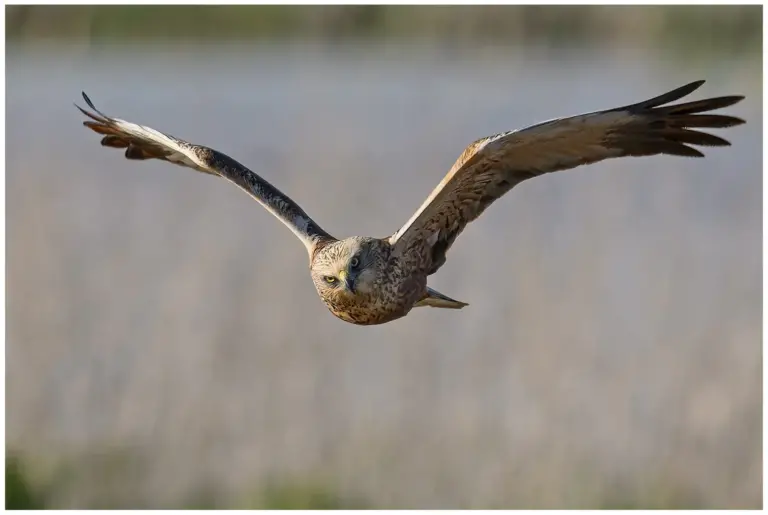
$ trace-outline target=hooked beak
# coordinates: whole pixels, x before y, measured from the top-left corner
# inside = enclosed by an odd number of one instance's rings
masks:
[[[352,293],[355,293],[354,284],[354,280],[349,275],[346,271],[341,271],[339,274],[340,279],[344,282],[346,289]]]

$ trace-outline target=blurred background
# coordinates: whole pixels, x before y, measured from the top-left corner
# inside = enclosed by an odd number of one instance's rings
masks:
[[[543,7],[278,6],[200,7],[10,6],[6,8],[6,156],[7,218],[6,473],[9,507],[96,508],[761,508],[761,150],[762,138],[761,6]],[[471,306],[461,311],[418,309],[402,320],[376,327],[356,327],[333,318],[315,295],[302,245],[275,218],[228,182],[161,162],[129,162],[80,125],[83,117],[73,106],[84,89],[102,111],[224,151],[277,184],[333,235],[389,235],[410,217],[469,142],[484,136],[554,118],[642,101],[699,78],[708,81],[691,99],[743,93],[748,99],[726,111],[749,122],[721,132],[734,146],[707,150],[706,160],[665,157],[616,160],[524,182],[467,229],[431,285]]]

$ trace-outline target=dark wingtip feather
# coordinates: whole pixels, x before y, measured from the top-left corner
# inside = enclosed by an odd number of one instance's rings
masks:
[[[677,97],[671,99],[673,100],[686,96],[698,89],[707,81],[701,79],[687,84],[677,88],[667,93],[655,98],[672,97]]]
[[[108,121],[109,117],[96,108],[90,99],[84,91],[81,92],[82,96],[86,103],[96,114],[87,111],[76,104],[75,105],[82,113],[91,118],[100,122],[105,123]]]
[[[84,115],[102,124],[107,123],[107,119],[102,116],[97,116],[97,115],[90,112],[89,112],[76,104],[75,103],[75,107],[81,111]]]
[[[731,119],[730,121],[731,125],[728,126],[733,126],[745,124],[746,122],[745,120],[737,117],[726,117]]]
[[[678,99],[679,98],[687,95],[700,88],[707,81],[700,79],[680,87],[673,91],[668,94],[675,94],[679,95]]]
[[[694,115],[681,115],[675,116],[674,123],[675,127],[717,128],[725,128],[740,125],[746,123],[743,119],[736,117],[726,115],[712,114],[696,114]]]
[[[663,105],[679,99],[688,95],[700,87],[705,83],[705,80],[697,80],[668,92],[648,100],[618,109],[616,110],[644,110]]]
[[[85,101],[89,107],[95,111],[99,112],[98,111],[95,107],[90,99],[84,91],[81,91],[82,96]]]
[[[730,142],[718,136],[703,132],[687,129],[677,128],[662,130],[659,134],[668,140],[682,143],[705,146],[731,146]]]
[[[133,144],[127,146],[125,153],[125,158],[133,160],[142,160],[146,159],[141,149]]]
[[[685,157],[694,157],[701,158],[705,157],[704,154],[697,149],[676,141],[667,140],[663,142],[657,142],[656,147],[660,153]]]
[[[690,147],[686,145],[679,145],[686,150],[679,149],[682,151],[676,152],[669,152],[670,155],[675,155],[683,157],[703,158],[706,156],[702,152],[697,149]]]
[[[658,111],[667,114],[681,115],[701,113],[720,109],[731,106],[739,102],[745,98],[744,96],[724,96],[688,102],[687,103],[677,104],[659,108]]]
[[[729,141],[717,136],[691,129],[729,127],[746,123],[740,118],[725,115],[709,114],[700,114],[734,105],[744,99],[743,95],[724,96],[675,104],[673,102],[689,94],[704,84],[705,80],[699,80],[657,97],[628,107],[627,111],[637,119],[640,137],[637,132],[628,130],[620,143],[630,155],[642,155],[667,154],[690,157],[704,157],[704,154],[692,146],[723,147],[732,145]]]
[[[100,142],[102,146],[110,147],[115,148],[126,148],[129,146],[129,142],[122,138],[118,136],[114,135],[106,135]]]

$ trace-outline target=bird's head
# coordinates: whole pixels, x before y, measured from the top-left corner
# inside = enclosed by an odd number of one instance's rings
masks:
[[[311,264],[311,274],[318,293],[324,298],[348,298],[356,296],[364,296],[374,292],[379,273],[386,258],[382,253],[383,241],[372,238],[353,237],[329,243],[317,252]]]

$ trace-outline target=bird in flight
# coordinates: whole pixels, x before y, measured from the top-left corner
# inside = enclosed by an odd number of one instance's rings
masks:
[[[694,146],[729,146],[729,142],[717,136],[692,129],[729,127],[745,123],[741,118],[718,114],[702,114],[738,103],[744,96],[726,96],[669,105],[699,88],[705,82],[701,79],[646,101],[611,109],[551,120],[525,128],[478,139],[466,148],[443,179],[409,220],[391,236],[383,238],[354,236],[339,240],[324,230],[291,199],[263,178],[228,156],[211,148],[190,143],[147,127],[105,115],[96,108],[84,92],[82,97],[93,112],[75,106],[92,120],[83,121],[85,126],[102,135],[101,146],[125,149],[125,157],[134,160],[159,159],[229,180],[250,195],[281,221],[302,241],[309,255],[310,273],[317,292],[332,314],[345,321],[361,325],[381,324],[406,316],[414,307],[427,306],[457,310],[468,305],[427,287],[427,279],[445,263],[447,252],[466,225],[479,217],[490,205],[522,181],[551,172],[565,170],[611,158],[664,154],[693,157],[704,157]]]

